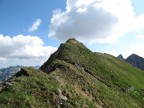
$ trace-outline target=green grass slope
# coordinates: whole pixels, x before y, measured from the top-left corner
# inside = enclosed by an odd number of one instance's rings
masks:
[[[132,66],[127,63],[112,56],[107,54],[94,53],[88,49],[81,43],[74,39],[70,39],[65,43],[61,44],[58,50],[53,54],[51,56],[48,61],[45,62],[40,68],[42,71],[31,68],[24,68],[14,76],[7,81],[12,85],[5,84],[1,84],[0,87],[2,88],[0,92],[0,108],[143,108],[144,104],[144,72]],[[67,98],[63,103],[63,97]]]

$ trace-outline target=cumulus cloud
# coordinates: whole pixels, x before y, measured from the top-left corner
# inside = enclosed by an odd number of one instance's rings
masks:
[[[32,36],[28,35],[30,36],[18,35],[13,37],[0,35],[0,58],[9,58],[26,59],[32,59],[37,58],[41,59],[42,58],[46,58],[50,56],[50,54],[54,52],[57,48],[50,46],[44,46],[43,40],[36,36]]]
[[[88,41],[92,43],[99,42],[103,43],[106,42],[115,42],[119,37],[123,36],[126,32],[132,31],[135,29],[132,27],[132,23],[137,23],[135,22],[136,20],[134,10],[130,0],[67,0],[67,4],[66,11],[62,12],[60,11],[56,11],[53,13],[53,17],[51,19],[51,23],[49,26],[49,37],[53,37],[59,39],[63,41],[69,38],[73,37],[78,39],[82,41]]]
[[[134,22],[132,24],[133,31],[140,33],[144,31],[144,14],[142,14],[136,17],[135,18]]]
[[[37,19],[34,23],[33,21],[33,25],[27,30],[30,32],[32,32],[38,29],[42,21],[40,20],[42,19]]]

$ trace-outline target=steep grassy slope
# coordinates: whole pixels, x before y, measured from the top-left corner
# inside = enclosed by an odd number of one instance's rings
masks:
[[[43,64],[40,68],[42,71],[31,68],[24,68],[12,78],[7,81],[13,84],[8,86],[1,85],[3,88],[0,94],[0,107],[3,108],[59,108],[57,107],[66,108],[143,108],[144,104],[144,72],[132,66],[127,63],[112,56],[107,54],[95,53],[92,52],[88,49],[81,43],[80,43],[74,39],[70,39],[65,43],[61,44],[60,48],[53,54],[51,56],[48,61]],[[68,99],[61,105],[63,96]]]

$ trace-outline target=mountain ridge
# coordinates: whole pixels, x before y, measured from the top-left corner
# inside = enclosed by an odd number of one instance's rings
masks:
[[[144,93],[143,95],[144,88],[143,84],[144,80],[144,72],[123,61],[118,59],[113,56],[108,54],[96,53],[92,52],[81,43],[74,39],[70,39],[64,43],[62,43],[56,52],[52,54],[48,60],[40,67],[40,71],[32,68],[24,68],[7,81],[7,82],[11,84],[10,86],[2,84],[3,89],[0,92],[0,107],[9,107],[13,108],[18,107],[25,107],[32,108],[30,107],[40,108],[38,107],[45,108],[47,107],[52,108],[58,107],[63,108],[63,107],[70,108],[127,108],[142,108],[144,104]]]

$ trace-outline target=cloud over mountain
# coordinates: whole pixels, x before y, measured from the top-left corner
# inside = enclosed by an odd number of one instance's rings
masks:
[[[108,42],[115,42],[119,37],[123,36],[126,32],[133,31],[133,28],[131,28],[131,23],[133,23],[135,19],[135,15],[133,7],[130,0],[67,0],[67,4],[66,11],[63,12],[59,10],[54,11],[53,16],[51,19],[51,23],[49,27],[49,37],[53,37],[61,40],[65,40],[71,37],[73,37],[83,41],[89,41],[90,43],[101,42],[101,43]]]
[[[13,37],[0,35],[0,58],[11,58],[22,59],[26,59],[41,58],[50,56],[50,54],[54,52],[57,48],[50,46],[44,46],[44,44],[43,40],[36,36],[32,36],[28,35],[30,36],[18,35]]]

